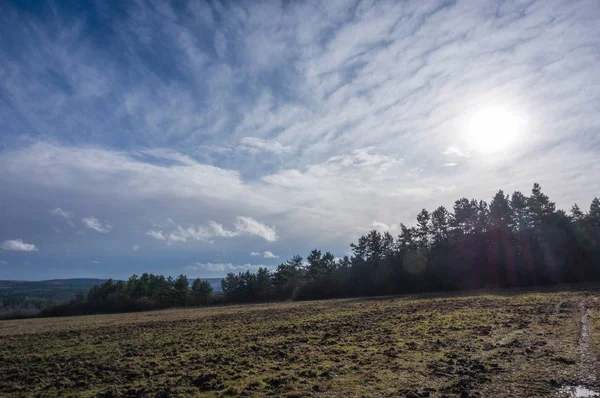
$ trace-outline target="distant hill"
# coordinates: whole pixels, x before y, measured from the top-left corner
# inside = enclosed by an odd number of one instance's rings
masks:
[[[108,279],[78,278],[73,279],[59,279],[40,281],[14,281],[0,280],[0,295],[9,296],[23,296],[41,298],[56,301],[68,301],[74,298],[76,293],[81,290],[85,293],[94,285],[103,283]],[[221,292],[221,282],[222,278],[201,278],[208,281],[216,292]],[[194,281],[190,280],[190,286]]]
[[[9,317],[20,316],[29,316],[36,315],[45,308],[51,307],[61,303],[69,301],[75,298],[75,294],[80,291],[87,293],[92,286],[104,283],[108,279],[78,278],[72,279],[59,279],[40,281],[16,281],[0,280],[0,319]],[[210,283],[216,293],[221,291],[221,282],[222,278],[202,278]],[[190,279],[190,287],[194,280]]]
[[[203,280],[208,281],[216,293],[217,292],[221,292],[221,281],[224,279],[222,278],[200,278]],[[193,279],[190,279],[190,288],[192,284],[193,283]]]
[[[0,280],[0,318],[15,316],[21,316],[36,315],[43,309],[73,299],[78,291],[82,291],[87,292],[93,285],[104,283],[106,279],[102,279],[80,278],[82,279],[61,279],[41,281],[12,281]]]
[[[75,298],[75,293],[81,290],[86,293],[92,286],[104,283],[106,279],[79,278],[75,279],[54,279],[46,281],[0,281],[0,295],[11,296],[22,296],[43,298],[48,300],[63,301],[68,301]]]

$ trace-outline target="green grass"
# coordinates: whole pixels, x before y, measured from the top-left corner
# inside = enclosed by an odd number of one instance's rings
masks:
[[[374,396],[436,397],[449,396],[478,397],[552,396],[560,385],[581,381],[579,342],[580,315],[578,304],[587,297],[586,291],[458,297],[356,299],[150,312],[144,313],[10,321],[0,321],[0,396],[286,396],[291,397],[314,396]],[[596,352],[600,345],[597,301],[592,318],[592,338]]]

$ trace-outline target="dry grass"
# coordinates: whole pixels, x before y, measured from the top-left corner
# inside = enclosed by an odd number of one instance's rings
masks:
[[[289,396],[377,396],[436,397],[447,396],[478,397],[548,396],[556,393],[558,386],[580,381],[579,353],[580,302],[588,296],[585,292],[432,298],[394,298],[356,299],[219,308],[175,310],[130,314],[8,321],[0,321],[0,396]],[[592,318],[592,339],[599,348],[598,303],[588,299],[594,307]]]

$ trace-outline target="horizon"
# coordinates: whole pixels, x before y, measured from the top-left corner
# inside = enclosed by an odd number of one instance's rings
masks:
[[[68,278],[47,279],[33,280],[20,280],[0,279],[0,282],[48,282],[57,281],[80,280],[100,280],[105,281],[111,279],[115,281],[123,280],[121,281],[127,281],[127,279],[107,278],[96,278],[74,277]],[[223,279],[225,277],[216,277],[206,278],[200,277],[200,279],[205,280],[219,279]],[[166,277],[171,276],[175,278],[178,275],[165,275]],[[188,279],[192,280],[197,278],[188,278]]]
[[[397,235],[400,222],[411,226],[420,210],[452,205],[460,197],[490,200],[498,189],[528,193],[535,181],[559,208],[568,211],[575,202],[586,211],[593,197],[600,195],[600,51],[600,8],[595,1],[533,1],[526,3],[479,3],[436,1],[401,4],[386,2],[336,2],[320,3],[252,2],[247,4],[148,2],[142,0],[123,4],[2,2],[0,11],[0,177],[0,279],[30,281],[58,279],[127,279],[130,275],[146,273],[209,279],[265,267],[271,270],[297,253],[304,258],[314,247],[341,257],[349,253],[349,244],[372,229]]]

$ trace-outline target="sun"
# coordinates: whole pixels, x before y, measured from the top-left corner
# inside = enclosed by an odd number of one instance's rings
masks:
[[[500,107],[486,107],[477,111],[468,119],[466,129],[466,140],[471,149],[484,154],[489,154],[507,150],[510,146],[514,145],[522,132],[523,123],[523,119],[516,113]]]

